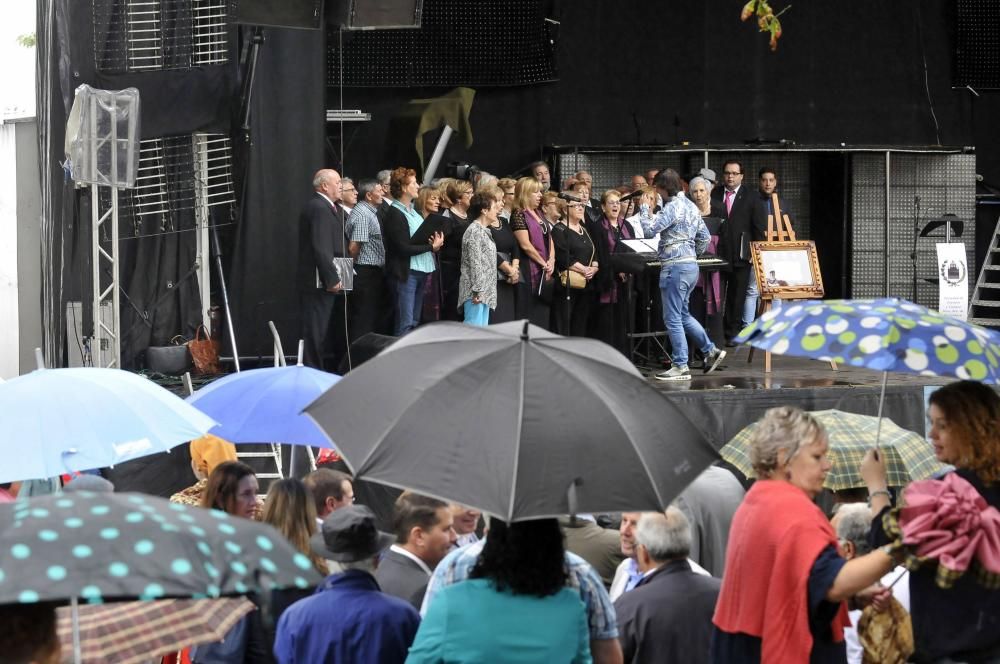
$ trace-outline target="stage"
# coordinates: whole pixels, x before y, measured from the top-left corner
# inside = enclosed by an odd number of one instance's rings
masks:
[[[691,381],[659,381],[653,378],[655,371],[640,366],[652,385],[681,407],[684,413],[702,429],[716,448],[720,448],[748,424],[758,419],[768,408],[790,404],[806,410],[838,409],[863,414],[877,415],[882,373],[872,370],[841,366],[834,372],[828,363],[803,358],[772,355],[772,373],[764,374],[764,352],[755,351],[752,363],[748,363],[749,346],[726,349],[728,354],[717,371],[706,375],[693,366]],[[925,434],[925,387],[940,387],[953,379],[898,373],[889,373],[883,414],[901,427]]]

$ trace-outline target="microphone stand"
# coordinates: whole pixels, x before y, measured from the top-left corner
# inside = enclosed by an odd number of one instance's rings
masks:
[[[918,195],[914,197],[914,228],[913,249],[911,255],[911,259],[913,268],[912,279],[912,301],[917,303],[917,283],[918,285],[917,270],[918,240],[920,233],[919,222],[921,197]]]

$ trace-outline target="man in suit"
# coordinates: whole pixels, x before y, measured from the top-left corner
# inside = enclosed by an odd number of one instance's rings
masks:
[[[375,575],[382,591],[407,601],[419,610],[433,570],[455,544],[457,536],[453,527],[453,515],[449,504],[439,500],[410,492],[403,492],[396,501],[393,522],[396,540],[380,563]]]
[[[723,188],[713,190],[713,198],[723,203],[727,215],[721,233],[719,245],[719,256],[730,263],[730,271],[724,274],[726,289],[723,324],[727,347],[735,346],[732,340],[744,326],[743,320],[747,289],[751,274],[750,241],[762,240],[766,227],[760,228],[753,211],[758,197],[743,185],[743,165],[738,160],[727,160],[723,166]]]
[[[341,325],[335,325],[336,312],[343,309],[343,290],[340,277],[333,263],[333,258],[345,256],[344,214],[338,204],[341,194],[341,179],[336,170],[322,168],[313,177],[314,193],[304,205],[299,217],[299,259],[297,263],[296,282],[301,298],[302,324],[302,338],[304,342],[304,365],[323,370],[323,356],[326,339],[332,330],[335,340],[335,353],[346,347],[346,336]]]
[[[683,661],[708,662],[712,630],[712,619],[721,584],[721,580],[694,573],[687,559],[690,550],[691,532],[687,519],[680,510],[671,506],[664,515],[659,513],[643,513],[636,528],[636,551],[638,564],[644,575],[635,589],[621,596],[615,603],[624,661],[634,663]]]

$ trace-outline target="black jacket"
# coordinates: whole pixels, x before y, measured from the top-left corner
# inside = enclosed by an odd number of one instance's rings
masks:
[[[763,240],[766,230],[766,215],[761,226],[759,215],[755,212],[759,195],[745,184],[739,188],[733,201],[731,212],[726,217],[720,237],[718,255],[735,267],[750,265],[749,242]],[[713,190],[713,200],[722,203],[721,211],[725,213],[724,197],[725,187]]]
[[[296,288],[302,292],[317,289],[316,276],[318,271],[323,288],[329,288],[338,284],[340,280],[332,261],[333,257],[342,257],[346,255],[345,230],[343,211],[339,206],[332,206],[320,193],[314,193],[303,207],[299,217],[299,257],[296,268]]]
[[[409,275],[410,257],[427,252],[432,248],[426,243],[413,244],[411,240],[408,222],[406,216],[396,206],[391,206],[386,210],[383,220],[383,240],[386,252],[386,272],[400,281],[405,281]]]
[[[618,622],[620,640],[625,663],[694,662],[709,662],[709,651],[713,626],[712,619],[721,584],[721,580],[694,573],[685,559],[667,563],[642,580],[637,587],[621,596],[614,604]]]

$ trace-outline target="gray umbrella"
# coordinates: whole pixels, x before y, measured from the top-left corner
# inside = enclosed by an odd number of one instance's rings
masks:
[[[474,507],[509,521],[572,513],[662,509],[717,456],[712,446],[680,410],[658,393],[616,349],[594,340],[557,336],[523,321],[487,327],[442,322],[419,328],[349,374],[305,410],[334,441],[351,468],[364,479],[407,489]]]

